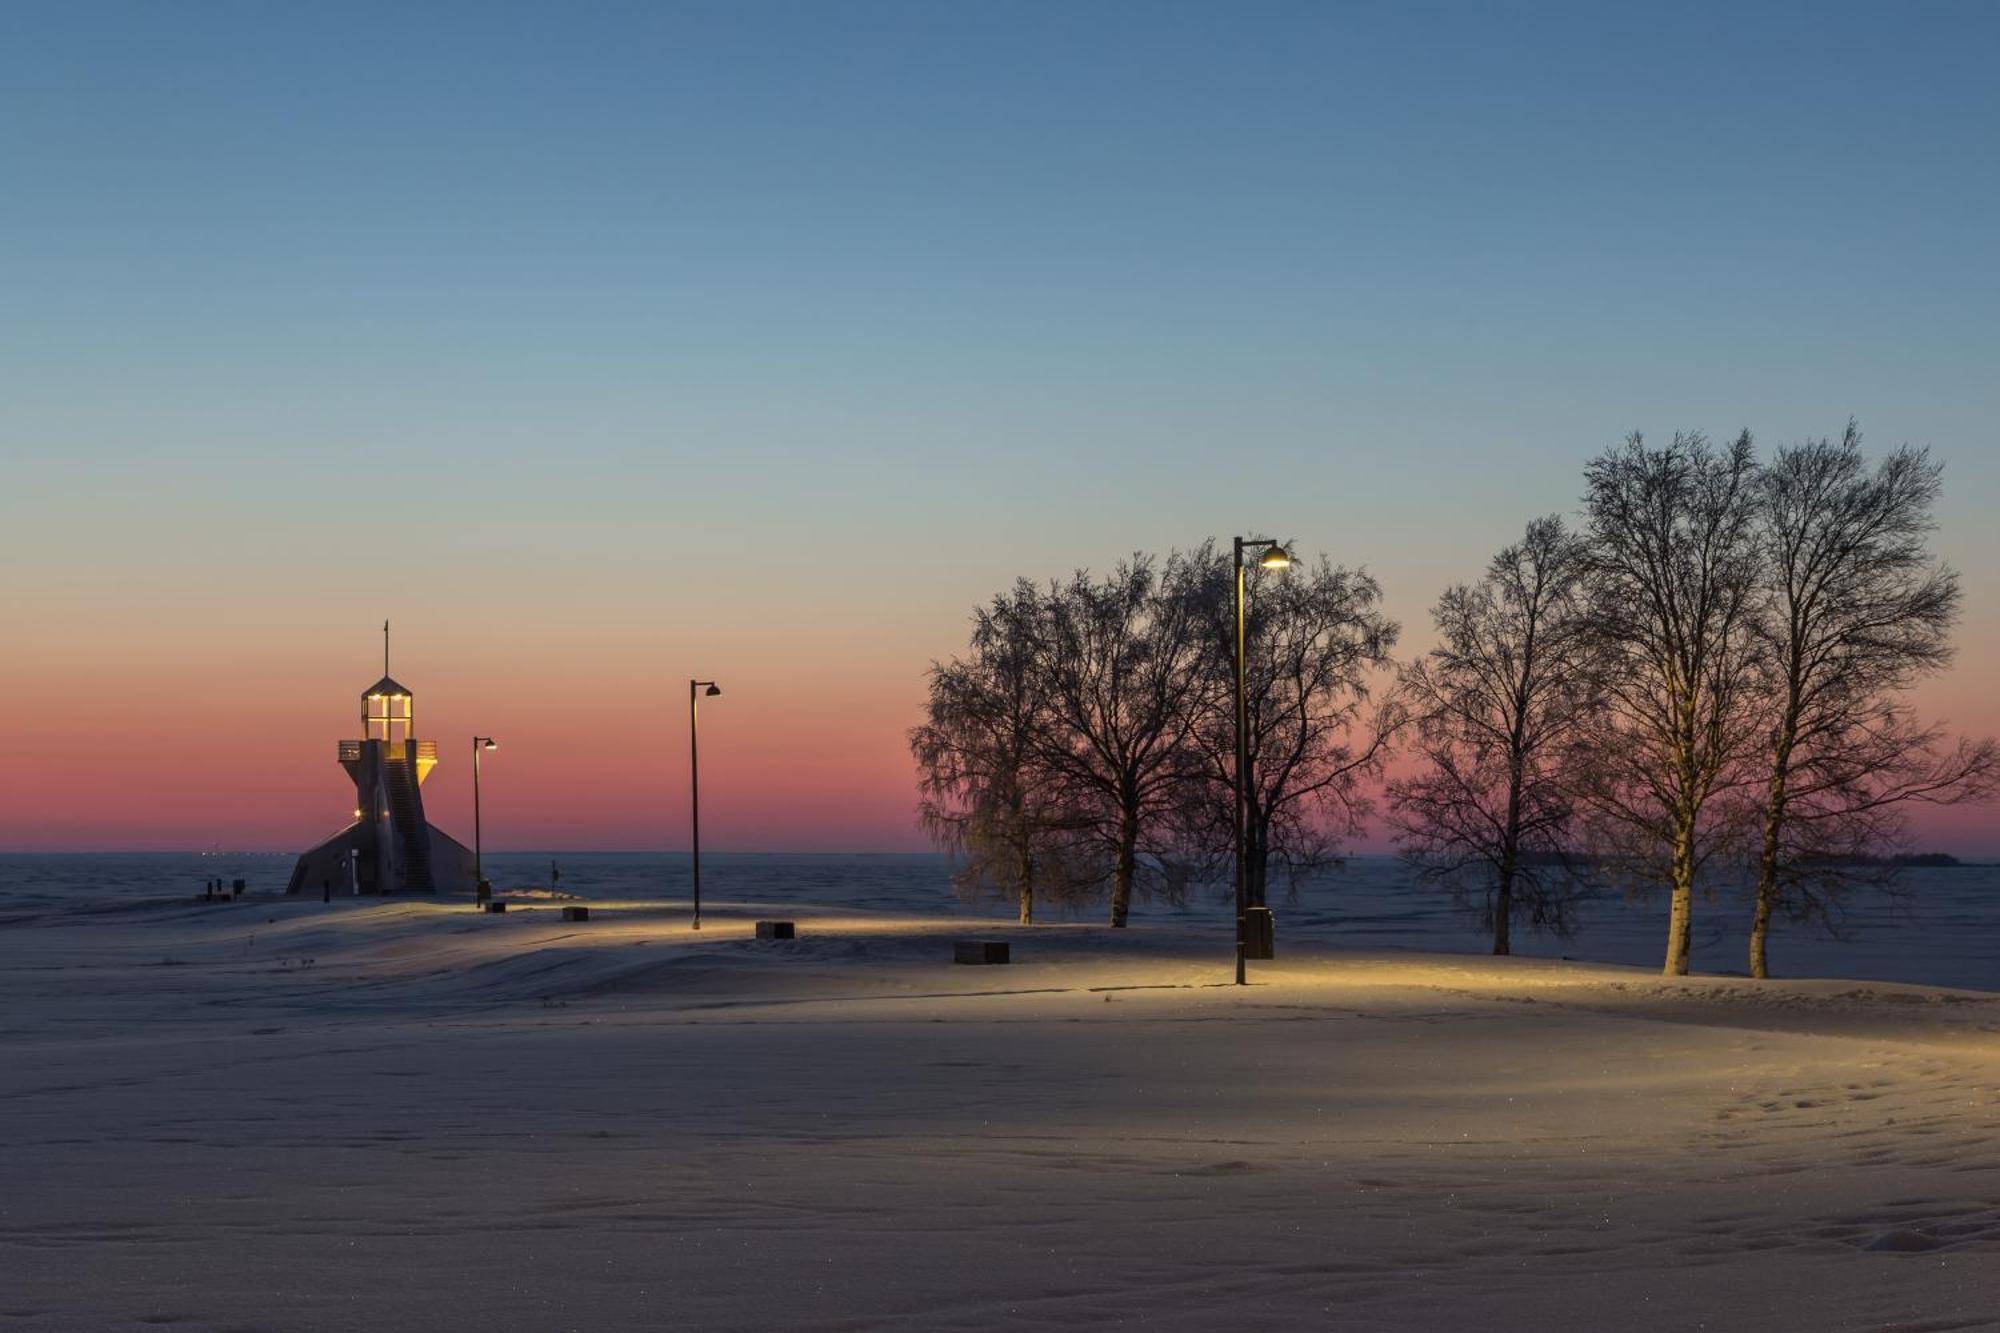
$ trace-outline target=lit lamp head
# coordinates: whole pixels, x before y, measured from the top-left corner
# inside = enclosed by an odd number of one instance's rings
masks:
[[[487,751],[497,750],[497,741],[492,738],[478,738],[477,743],[480,748]]]
[[[1261,567],[1266,569],[1281,570],[1290,568],[1294,562],[1292,556],[1282,544],[1273,543],[1265,548],[1258,562]]]

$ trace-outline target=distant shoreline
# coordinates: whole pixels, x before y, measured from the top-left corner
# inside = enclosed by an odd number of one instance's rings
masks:
[[[102,849],[67,847],[31,849],[0,848],[0,857],[296,857],[300,849],[128,848]],[[1827,863],[1847,865],[1888,866],[1910,869],[2000,869],[2000,852],[1961,855],[1941,852],[1926,852],[1886,858],[1841,858]],[[948,858],[948,854],[929,850],[747,850],[705,849],[705,856],[833,858],[838,857],[899,858]],[[689,848],[489,848],[488,856],[618,857],[671,857],[691,855]],[[1348,853],[1344,859],[1377,861],[1401,859],[1395,852],[1366,851]]]

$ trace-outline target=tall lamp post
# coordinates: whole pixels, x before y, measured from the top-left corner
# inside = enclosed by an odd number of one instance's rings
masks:
[[[692,901],[693,905],[692,928],[698,931],[701,927],[700,888],[699,780],[698,775],[698,715],[697,700],[699,696],[716,697],[722,693],[715,682],[690,679],[689,684],[690,755]]]
[[[493,738],[474,736],[472,742],[473,789],[475,813],[475,861],[476,903],[485,903],[491,899],[491,884],[483,875],[483,845],[481,815],[480,773],[482,752],[497,749],[497,743]]]
[[[1245,548],[1260,550],[1256,562],[1263,568],[1281,570],[1291,567],[1292,559],[1286,548],[1273,539],[1235,537],[1233,544],[1235,643],[1234,701],[1235,705],[1235,742],[1233,839],[1236,921],[1235,944],[1235,984],[1246,984],[1248,909],[1246,850],[1246,796],[1249,767],[1246,674]]]

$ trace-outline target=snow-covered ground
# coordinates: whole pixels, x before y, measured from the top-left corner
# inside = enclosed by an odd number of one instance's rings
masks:
[[[1770,957],[1779,976],[1849,978],[2000,990],[2000,864],[1908,870],[1901,895],[1857,894],[1846,904],[1842,931],[1778,918],[1773,925]],[[960,904],[951,892],[947,860],[930,854],[723,854],[706,857],[704,876],[711,898],[758,903],[781,915],[802,904],[867,911],[1012,919],[1011,904]],[[1456,909],[1447,894],[1419,884],[1396,857],[1357,856],[1294,893],[1279,893],[1276,904],[1281,937],[1363,948],[1485,953],[1489,942],[1470,915]],[[292,856],[265,854],[134,854],[33,856],[0,854],[0,925],[24,913],[104,907],[174,891],[195,892],[206,879],[244,877],[253,893],[281,893],[293,868]],[[1657,967],[1665,950],[1666,914],[1663,900],[1635,901],[1609,889],[1579,907],[1579,932],[1565,940],[1517,928],[1513,948],[1521,954]],[[688,897],[689,869],[686,854],[558,853],[561,887],[601,902]],[[1741,892],[1721,890],[1697,903],[1693,935],[1694,970],[1706,973],[1744,972],[1751,907]],[[1184,906],[1140,901],[1134,919],[1229,932],[1227,893],[1198,895]],[[495,882],[507,889],[549,884],[550,853],[489,854],[486,865]],[[1067,913],[1042,909],[1047,920],[1102,921],[1104,904],[1089,902]]]
[[[1996,1327],[2000,1287],[2000,995],[1874,983],[1675,980],[1620,966],[1333,947],[1296,930],[1244,990],[1227,985],[1228,945],[1207,922],[1016,929],[933,913],[795,907],[796,942],[755,942],[749,906],[716,905],[697,936],[677,903],[599,902],[589,923],[564,923],[546,899],[489,917],[458,903],[165,902],[134,895],[14,911],[0,927],[0,1329],[951,1329],[1129,1324],[1168,1328],[1949,1330]],[[949,942],[973,932],[1013,941],[1011,967],[954,967]]]

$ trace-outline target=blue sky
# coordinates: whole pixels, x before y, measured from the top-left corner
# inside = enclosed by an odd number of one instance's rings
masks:
[[[1219,390],[1267,400],[1246,430],[1312,392],[1376,399],[1450,380],[1468,401],[1546,396],[1632,424],[1739,424],[1758,382],[1791,431],[1847,409],[1816,394],[1815,371],[1866,364],[1911,385],[1955,386],[1984,369],[1994,324],[1998,12],[1991,7],[1601,12],[1311,5],[113,6],[13,5],[0,20],[9,356],[47,384],[122,370],[150,389],[224,359],[260,394],[341,385],[387,404],[444,389],[496,404],[573,394],[645,416],[661,396],[722,407],[773,387],[841,398],[1018,391],[1103,401]],[[1739,407],[1722,422],[1696,422],[1711,395]]]
[[[528,614],[599,655],[634,651],[616,627],[659,622],[658,652],[712,632],[725,658],[804,639],[851,654],[882,718],[908,713],[923,661],[957,646],[965,608],[1008,580],[1259,528],[1376,570],[1417,645],[1430,601],[1540,513],[1573,507],[1582,461],[1632,429],[1755,430],[1767,446],[1861,421],[1875,443],[1930,443],[1950,469],[1941,548],[1968,573],[1967,661],[1942,698],[1978,701],[2000,641],[1996,333],[2000,333],[2000,8],[1983,5],[1705,7],[1184,4],[396,5],[15,3],[0,10],[0,358],[10,557],[35,569],[0,610],[42,624],[137,626],[160,651],[377,623],[385,599],[462,645],[483,621]],[[408,560],[389,596],[348,559],[359,536],[392,539]]]

